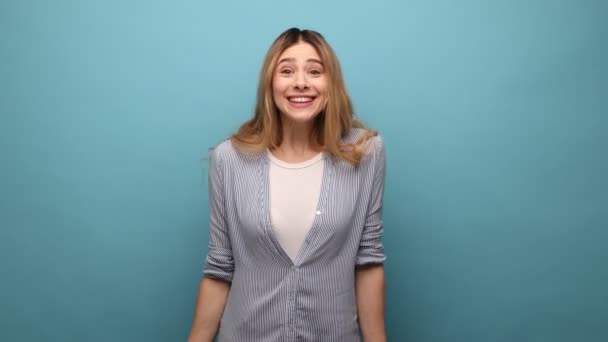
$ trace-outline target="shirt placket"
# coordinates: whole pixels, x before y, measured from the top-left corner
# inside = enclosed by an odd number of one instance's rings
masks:
[[[298,328],[298,320],[297,299],[299,284],[300,278],[299,280],[300,271],[298,267],[294,265],[291,268],[291,280],[289,288],[288,301],[288,321],[288,331],[289,341],[299,341]]]

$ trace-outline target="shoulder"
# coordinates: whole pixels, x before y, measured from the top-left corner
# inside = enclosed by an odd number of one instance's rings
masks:
[[[230,158],[231,155],[236,151],[230,140],[231,139],[226,139],[224,140],[218,144],[210,148],[210,157],[212,157],[216,160],[225,160],[226,158]]]
[[[363,128],[352,128],[341,138],[341,143],[346,144],[353,144],[358,142],[363,136],[368,134],[373,133],[370,138],[363,142],[371,143],[372,146],[377,146],[383,145],[383,140],[381,134],[376,131],[371,130]]]
[[[364,154],[369,157],[378,158],[379,155],[383,156],[385,152],[384,143],[382,135],[376,131],[371,130],[363,128],[351,128],[346,135],[342,137],[341,142],[343,144],[361,144],[363,148]],[[368,138],[364,138],[365,135],[368,135]]]
[[[244,168],[250,165],[257,163],[260,159],[261,154],[248,154],[239,150],[236,147],[230,139],[226,139],[210,149],[209,158],[211,163],[215,164],[219,169],[226,170],[235,168]]]
[[[351,128],[341,139],[341,143],[344,144],[351,144],[355,143],[365,134],[369,131],[369,130],[362,128]]]

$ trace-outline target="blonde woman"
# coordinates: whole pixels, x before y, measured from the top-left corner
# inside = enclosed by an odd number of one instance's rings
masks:
[[[284,32],[274,41],[267,54],[261,71],[254,117],[242,125],[238,132],[215,148],[211,155],[209,178],[210,224],[208,253],[198,295],[189,341],[210,342],[217,335],[219,342],[286,342],[290,341],[373,342],[386,341],[384,322],[384,253],[382,243],[382,202],[385,172],[385,153],[381,137],[355,120],[337,57],[325,39],[317,32],[293,28]]]

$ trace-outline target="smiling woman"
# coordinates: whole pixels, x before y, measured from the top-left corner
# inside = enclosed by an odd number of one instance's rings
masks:
[[[363,155],[363,151],[369,139],[377,133],[368,129],[354,117],[352,104],[346,88],[337,56],[322,35],[314,31],[292,28],[282,33],[274,42],[267,53],[260,73],[255,114],[251,120],[243,124],[237,133],[231,139],[233,144],[241,151],[254,152],[263,152],[268,149],[275,150],[281,146],[284,138],[289,139],[290,133],[283,130],[290,130],[294,124],[303,129],[295,129],[295,134],[307,133],[304,139],[312,144],[312,149],[320,149],[357,166]],[[290,120],[286,108],[298,108],[293,98],[290,103],[285,96],[319,93],[317,103],[322,106],[309,110],[308,121]],[[363,128],[355,141],[347,142],[343,139],[350,133],[352,128]],[[289,102],[291,106],[281,107],[282,101]]]
[[[317,32],[293,28],[282,33],[270,47],[262,67],[254,117],[242,125],[238,132],[214,149],[209,173],[210,219],[208,252],[189,341],[211,341],[217,334],[220,342],[261,341],[273,342],[296,341],[385,341],[384,314],[384,254],[382,240],[382,204],[385,169],[385,154],[382,140],[377,133],[366,128],[355,119],[336,55],[322,36]]]
[[[289,122],[303,124],[313,121],[315,116],[319,114],[326,105],[327,93],[327,80],[320,57],[313,46],[304,42],[299,42],[285,50],[279,57],[277,73],[273,79],[273,97],[285,123]]]

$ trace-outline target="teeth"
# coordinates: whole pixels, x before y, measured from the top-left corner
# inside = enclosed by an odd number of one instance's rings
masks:
[[[292,102],[296,102],[301,103],[310,102],[314,99],[310,97],[291,97],[289,100]]]

